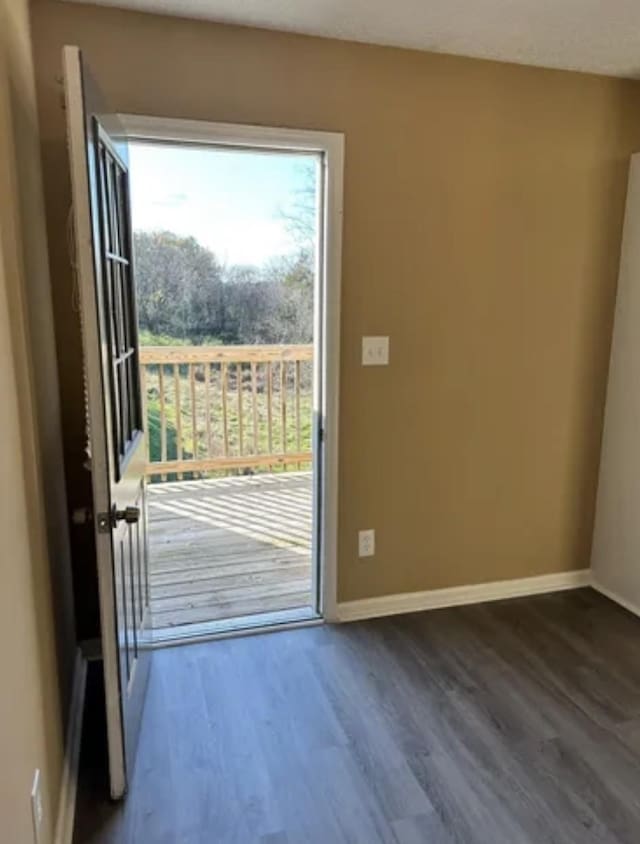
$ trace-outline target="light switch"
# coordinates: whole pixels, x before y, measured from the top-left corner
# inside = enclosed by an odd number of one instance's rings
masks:
[[[385,336],[366,336],[362,338],[362,365],[367,366],[389,365],[389,337]]]

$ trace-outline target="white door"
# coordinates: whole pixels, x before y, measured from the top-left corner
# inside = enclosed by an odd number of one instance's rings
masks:
[[[129,182],[126,141],[116,117],[107,110],[77,47],[64,47],[64,62],[68,140],[71,170],[76,249],[76,267],[81,304],[87,410],[88,441],[93,491],[107,720],[111,794],[116,799],[125,793],[135,754],[150,666],[145,488],[144,479],[146,453],[138,355],[137,326],[129,202]]]

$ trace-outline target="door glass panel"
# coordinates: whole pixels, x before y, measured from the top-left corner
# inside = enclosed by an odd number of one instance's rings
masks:
[[[96,142],[102,230],[102,259],[105,270],[106,286],[105,306],[108,313],[107,323],[110,335],[108,343],[112,360],[110,389],[112,409],[113,458],[117,481],[138,434],[142,429],[140,383],[134,293],[131,277],[131,259],[127,181],[127,170],[106,136],[96,123]]]

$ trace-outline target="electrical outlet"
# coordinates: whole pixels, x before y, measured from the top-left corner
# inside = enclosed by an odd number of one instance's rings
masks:
[[[31,804],[33,825],[34,837],[34,844],[42,844],[43,809],[41,785],[41,773],[39,769],[35,770],[31,792]]]
[[[358,537],[359,541],[359,557],[370,557],[374,556],[375,550],[375,531],[371,529],[359,531]]]
[[[364,336],[362,339],[362,365],[367,366],[383,366],[389,364],[389,337],[385,336]]]

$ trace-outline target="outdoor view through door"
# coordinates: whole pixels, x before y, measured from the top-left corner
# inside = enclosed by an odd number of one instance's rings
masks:
[[[321,192],[321,156],[316,153],[141,141],[130,143],[131,195],[143,401],[148,435],[149,588],[152,626],[157,638],[195,635],[223,629],[309,618],[318,614],[317,566],[314,533],[314,423],[314,325],[318,324],[318,268]]]

